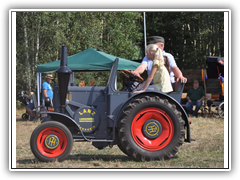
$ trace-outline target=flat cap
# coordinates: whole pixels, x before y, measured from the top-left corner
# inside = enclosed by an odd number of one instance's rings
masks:
[[[193,83],[199,83],[199,81],[198,80],[194,80]]]
[[[165,41],[163,37],[159,36],[151,36],[148,38],[148,42],[149,44],[152,43],[156,43],[160,42],[165,43]]]

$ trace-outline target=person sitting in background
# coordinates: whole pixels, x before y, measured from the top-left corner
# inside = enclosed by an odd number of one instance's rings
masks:
[[[32,111],[34,109],[34,105],[32,96],[34,93],[35,92],[30,92],[29,98],[30,100],[29,104],[26,106],[26,110],[30,117],[30,121],[32,121],[34,119]]]
[[[205,97],[205,92],[202,87],[199,86],[199,84],[198,80],[194,80],[193,85],[193,87],[189,89],[188,93],[187,94],[187,98],[188,102],[186,103],[186,107],[189,112],[194,116],[197,117],[198,110],[199,110],[202,105],[202,101]],[[194,111],[192,110],[194,104],[196,107]]]

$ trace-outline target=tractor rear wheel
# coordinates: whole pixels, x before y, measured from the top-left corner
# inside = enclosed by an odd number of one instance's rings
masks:
[[[160,99],[158,96],[152,97],[147,96],[142,98],[137,99],[128,105],[123,112],[118,128],[119,136],[122,147],[126,154],[132,157],[137,160],[145,161],[152,160],[161,160],[170,158],[174,156],[178,151],[181,145],[183,144],[185,135],[184,125],[184,121],[182,120],[181,113],[177,110],[175,105],[170,103],[165,99]]]
[[[61,123],[54,121],[50,121],[41,124],[34,130],[31,136],[30,143],[31,149],[36,158],[44,162],[59,161],[63,161],[70,153],[72,149],[73,144],[73,140],[72,135],[68,128],[64,125]]]

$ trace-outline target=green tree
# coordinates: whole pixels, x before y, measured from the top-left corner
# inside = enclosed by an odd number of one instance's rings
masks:
[[[143,35],[142,30],[142,15],[138,12],[17,12],[17,53],[16,51],[17,63],[16,71],[17,73],[17,94],[21,91],[28,93],[36,90],[36,65],[51,62],[60,59],[60,50],[63,45],[68,47],[68,56],[85,50],[91,47],[117,56],[129,59],[136,55],[136,50],[139,46]],[[101,82],[106,81],[106,75],[102,80],[97,73],[93,72],[78,79],[84,79],[89,83],[94,78]]]
[[[147,21],[147,36],[155,35],[159,35],[165,37],[165,50],[171,53],[175,56],[178,65],[180,69],[199,68],[205,68],[206,56],[223,56],[224,52],[224,34],[223,32],[224,16],[223,12],[149,12],[146,13]]]
[[[142,23],[142,13],[136,12],[104,12],[103,14],[102,12],[102,16],[103,28],[102,26],[103,34],[103,41],[101,49],[105,52],[124,58],[129,59],[131,60],[135,54],[138,49],[139,45],[143,42]]]

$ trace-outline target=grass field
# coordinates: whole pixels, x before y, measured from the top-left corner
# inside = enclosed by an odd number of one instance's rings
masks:
[[[224,168],[224,120],[219,118],[191,118],[192,124],[190,125],[191,129],[191,138],[196,140],[189,143],[184,143],[177,154],[172,159],[163,161],[137,162],[122,153],[117,146],[109,147],[99,150],[94,147],[88,142],[75,142],[72,151],[66,160],[62,162],[58,162],[44,163],[37,160],[32,153],[30,147],[30,137],[32,132],[40,123],[39,121],[35,123],[20,119],[25,110],[17,110],[16,121],[16,168],[212,168]]]

